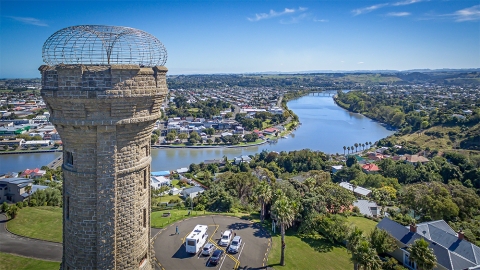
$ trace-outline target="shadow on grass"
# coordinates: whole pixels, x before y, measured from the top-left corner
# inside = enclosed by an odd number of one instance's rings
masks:
[[[326,253],[332,251],[334,247],[341,247],[343,246],[339,244],[335,244],[320,236],[312,235],[299,235],[291,234],[299,238],[313,249],[318,252]]]

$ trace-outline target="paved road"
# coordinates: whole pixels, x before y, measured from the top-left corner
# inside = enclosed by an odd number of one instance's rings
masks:
[[[265,269],[265,261],[266,253],[270,245],[270,237],[258,224],[253,224],[249,221],[237,218],[224,216],[206,216],[202,217],[196,217],[175,223],[160,232],[154,242],[155,255],[158,261],[166,270],[181,269],[232,269],[236,266],[240,269]],[[242,237],[244,244],[239,253],[226,255],[218,266],[209,265],[209,257],[205,256],[193,255],[186,253],[184,244],[184,239],[197,224],[208,225],[209,242],[218,244],[222,231],[232,229],[238,235]],[[179,228],[180,234],[175,234],[176,226]]]
[[[59,261],[59,263],[62,259],[63,248],[61,243],[56,243],[24,237],[15,235],[7,231],[5,227],[7,219],[4,214],[0,214],[0,252],[8,253],[42,260]],[[151,238],[158,233],[161,229],[151,228]]]
[[[15,235],[8,232],[5,227],[7,219],[5,215],[0,214],[0,252],[10,253],[22,256],[34,258],[43,260],[58,261],[60,262],[62,258],[62,244],[28,238]]]

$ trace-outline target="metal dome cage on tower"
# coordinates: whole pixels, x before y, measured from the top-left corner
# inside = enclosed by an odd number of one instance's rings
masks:
[[[159,40],[149,33],[134,28],[113,26],[97,25],[81,25],[64,28],[51,35],[44,44],[42,50],[42,56],[45,63],[51,66],[61,64],[86,64],[99,65],[122,64],[137,64],[143,66],[163,66],[167,59],[167,52],[164,46]]]

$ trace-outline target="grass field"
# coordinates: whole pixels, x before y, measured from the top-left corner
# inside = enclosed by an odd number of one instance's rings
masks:
[[[298,235],[288,230],[286,237],[286,247],[285,256],[286,266],[280,266],[281,239],[280,235],[276,235],[272,236],[272,247],[269,253],[268,264],[276,269],[328,269],[352,269],[353,265],[350,260],[351,256],[344,246],[332,243],[321,236]],[[376,222],[363,217],[348,217],[348,222],[360,228],[366,234],[370,232],[376,226]]]
[[[377,224],[378,223],[374,221],[363,217],[357,217],[352,216],[348,217],[348,223],[350,223],[356,226],[360,229],[366,234],[370,233],[375,227]]]
[[[8,221],[7,228],[12,232],[16,234],[33,238],[62,243],[62,208],[56,207],[26,207],[21,209],[15,219]],[[243,218],[247,218],[254,221],[258,221],[258,215],[254,215],[243,213],[219,213],[204,211],[195,211],[191,212],[190,216],[188,214],[189,210],[178,209],[174,209],[170,210],[166,210],[151,213],[151,226],[157,228],[162,228],[170,224],[189,217],[211,214],[217,214],[233,216]],[[171,213],[169,217],[163,217],[163,213],[167,212]]]
[[[281,244],[281,239],[280,235],[272,236],[272,247],[269,252],[268,261],[268,265],[277,269],[291,270],[302,269],[320,269],[325,270],[348,269],[352,269],[353,265],[350,261],[350,254],[348,254],[346,248],[337,244],[333,244],[320,236],[301,236],[295,235],[288,231],[285,237],[286,244],[285,257],[286,266],[280,266]]]
[[[7,222],[7,228],[12,232],[21,235],[33,238],[62,243],[62,208],[58,207],[46,207],[27,207],[20,209],[16,218]]]
[[[171,224],[183,219],[191,217],[198,216],[216,214],[232,216],[248,219],[254,221],[258,221],[258,215],[253,214],[241,213],[220,213],[205,211],[200,211],[180,210],[173,209],[171,210],[167,210],[152,212],[151,215],[151,227],[158,228],[163,228]],[[163,217],[163,213],[170,212],[170,216],[166,217]],[[190,212],[190,215],[187,214]]]
[[[41,270],[60,269],[60,262],[55,262],[45,261],[29,258],[8,254],[0,252],[0,270],[25,270],[30,269]]]

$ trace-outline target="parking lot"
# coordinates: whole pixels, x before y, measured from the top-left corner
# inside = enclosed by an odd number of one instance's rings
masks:
[[[260,226],[239,218],[216,215],[210,216],[196,217],[175,223],[164,229],[158,232],[154,242],[154,247],[156,259],[163,268],[167,270],[178,269],[254,269],[263,268],[266,263],[266,252],[270,245],[270,237]],[[205,243],[212,243],[218,248],[225,250],[228,247],[219,247],[219,241],[221,237],[221,233],[227,230],[232,230],[238,236],[242,236],[243,242],[236,254],[226,254],[216,266],[210,263],[209,256],[203,256],[199,253],[195,254],[190,254],[186,252],[184,242],[186,237],[193,229],[197,224],[208,225],[208,241]],[[178,226],[179,234],[176,234],[176,226]]]

